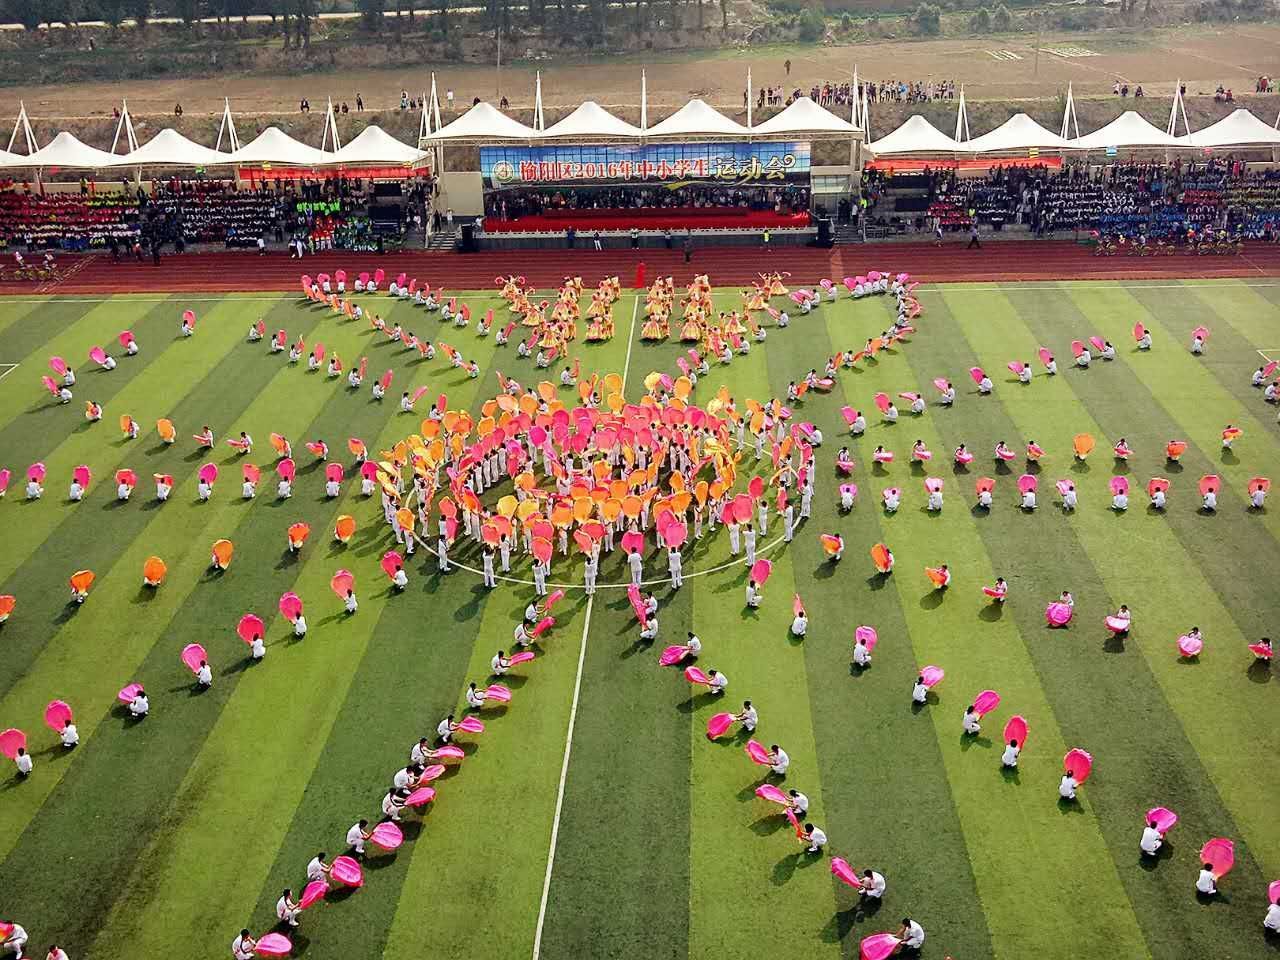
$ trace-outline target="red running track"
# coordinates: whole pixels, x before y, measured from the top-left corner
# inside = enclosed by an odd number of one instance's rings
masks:
[[[794,286],[878,269],[909,272],[925,282],[983,281],[992,282],[1117,279],[1280,277],[1280,245],[1253,243],[1239,256],[1094,256],[1091,248],[1071,241],[990,241],[980,250],[966,250],[963,244],[895,243],[841,246],[830,249],[779,246],[768,252],[752,246],[695,248],[691,264],[685,264],[680,250],[510,250],[465,254],[417,251],[391,253],[381,256],[334,251],[292,261],[285,253],[218,252],[165,256],[158,268],[149,262],[113,262],[101,253],[62,260],[67,276],[53,283],[4,283],[0,293],[72,294],[297,291],[299,276],[345,269],[349,275],[381,267],[391,278],[402,272],[448,290],[490,290],[498,274],[524,274],[538,289],[555,289],[566,275],[581,275],[590,285],[602,276],[617,275],[630,285],[638,262],[645,261],[648,277],[671,274],[681,286],[696,273],[706,273],[719,286],[746,284],[763,271],[787,271]]]

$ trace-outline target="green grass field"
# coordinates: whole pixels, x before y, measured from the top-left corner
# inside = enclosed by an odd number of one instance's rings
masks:
[[[826,431],[813,516],[789,546],[777,545],[764,607],[743,611],[744,567],[692,577],[679,593],[660,587],[662,636],[644,647],[622,589],[569,593],[552,637],[510,683],[515,693],[421,819],[410,814],[399,853],[369,858],[364,888],[308,910],[293,942],[308,958],[534,957],[548,958],[856,957],[859,939],[913,916],[927,928],[929,957],[1247,958],[1277,953],[1261,928],[1268,882],[1280,876],[1278,685],[1246,649],[1280,613],[1280,508],[1246,510],[1248,477],[1280,474],[1280,430],[1249,378],[1263,349],[1280,358],[1280,283],[950,285],[923,290],[920,333],[801,406]],[[497,390],[494,368],[531,384],[531,362],[385,298],[362,301],[408,329],[456,344],[487,372],[476,381],[290,297],[0,300],[0,389],[0,464],[16,476],[0,506],[0,592],[19,599],[0,635],[0,726],[26,729],[37,767],[29,780],[0,780],[0,917],[24,924],[35,956],[56,940],[76,959],[223,957],[241,925],[265,933],[282,887],[301,888],[305,862],[320,849],[339,854],[349,824],[374,818],[391,775],[507,642],[531,590],[505,585],[490,593],[466,570],[442,576],[424,550],[411,561],[409,590],[389,596],[377,562],[391,535],[353,481],[332,501],[301,442],[323,437],[338,456],[353,435],[377,449],[416,431],[419,417],[398,413],[398,391],[426,384],[473,411]],[[704,639],[702,665],[726,672],[731,705],[749,696],[761,711],[760,740],[783,744],[793,761],[786,783],[807,793],[834,852],[889,879],[884,907],[865,915],[822,858],[805,858],[775,809],[752,795],[759,778],[736,737],[708,743],[703,727],[718,705],[656,659],[691,629]],[[699,398],[725,384],[736,397],[767,399],[839,348],[858,347],[890,322],[885,298],[827,306],[702,379]],[[959,402],[852,440],[861,497],[851,514],[839,515],[833,465],[846,403],[871,411],[874,392],[923,391],[937,375],[956,381]],[[256,318],[397,375],[382,405],[243,339]],[[640,344],[629,292],[617,306],[618,338],[577,348],[585,372],[625,371],[631,399],[650,370],[672,370],[682,344]],[[271,464],[270,431],[291,437],[301,470],[291,498],[240,499],[238,466],[221,439],[245,429],[257,439],[254,462]],[[1018,451],[1029,437],[1045,447],[1039,511],[1016,510],[1013,474],[1000,473],[992,512],[971,511],[973,478],[992,472],[989,450],[1002,438]],[[1096,333],[1118,344],[1119,359],[1018,386],[1004,363]],[[1238,862],[1212,903],[1193,896],[1199,846],[1213,835],[1233,838]],[[210,503],[196,503],[194,432],[205,422],[217,431],[222,474]],[[914,439],[928,443],[948,490],[942,515],[925,513],[920,472],[905,463]],[[1097,765],[1076,806],[1058,805],[1060,758],[1073,745],[1090,750]],[[1181,815],[1158,862],[1142,863],[1137,846],[1146,809],[1160,804]],[[1110,444],[1123,434],[1132,446],[1133,507],[1109,511]],[[53,406],[38,384],[54,353],[79,365],[75,403]],[[130,327],[143,348],[109,374],[90,369],[86,351]],[[54,697],[74,706],[83,744],[66,754],[40,718]],[[1000,773],[1000,728],[1019,712],[1032,730],[1016,777]],[[246,610],[268,619],[268,656],[250,667],[233,627]],[[960,736],[963,707],[985,686],[1004,698],[977,740]],[[881,638],[873,667],[857,676],[848,666],[854,625],[874,624]],[[199,695],[177,654],[189,641],[206,645],[216,679]],[[151,693],[151,717],[134,725],[117,710],[115,690],[136,679]],[[275,603],[290,588],[308,603],[309,636],[295,643]],[[346,619],[327,582],[338,566],[355,572],[361,611]],[[1077,615],[1067,631],[1047,630],[1042,609],[1065,588],[1075,593]],[[947,669],[927,708],[913,711],[908,692],[924,663]],[[686,555],[685,576],[728,559],[723,531]],[[1217,515],[1198,513],[1197,478],[1215,471],[1225,480]],[[1149,512],[1140,490],[1153,474],[1173,479],[1168,513]],[[571,713],[577,705],[543,922],[539,923]],[[66,577],[81,566],[99,577],[83,607],[67,607]],[[157,592],[140,589],[142,560],[153,553],[168,561],[169,578]],[[1194,623],[1207,639],[1198,663],[1178,661],[1174,641]],[[24,471],[36,459],[49,466],[44,500],[23,502]],[[1113,640],[1101,620],[1123,602],[1135,611],[1131,637]],[[143,479],[130,503],[116,504],[111,473],[128,465]],[[210,543],[233,539],[236,559],[223,577],[207,573]],[[866,551],[879,539],[893,546],[898,570],[876,578]],[[95,482],[81,504],[64,499],[73,466],[91,466]],[[1061,476],[1078,484],[1081,508],[1064,515],[1049,492]],[[286,554],[284,529],[296,519],[311,523],[313,536],[297,558]],[[791,595],[799,592],[812,620],[804,642],[789,637]],[[334,517],[351,512],[361,526],[347,548],[328,540]],[[985,605],[978,589],[1002,574],[1012,588],[1003,610]],[[849,548],[840,564],[825,563],[817,534],[837,530]],[[956,578],[946,596],[933,592],[922,568],[945,561]],[[1071,463],[1070,437],[1089,431],[1100,443],[1085,465]],[[953,477],[949,451],[963,441],[979,455],[969,474]],[[978,398],[965,371],[976,363],[993,373],[995,396]],[[190,305],[202,318],[195,339],[176,339],[177,316]],[[879,490],[896,483],[907,492],[896,516],[879,510]],[[1189,331],[1202,321],[1213,330],[1205,357],[1188,354]],[[1155,350],[1137,354],[1128,332],[1137,319],[1154,331]],[[153,501],[153,471],[178,478],[169,503]],[[125,442],[114,424],[127,411],[143,425],[143,437]],[[1169,437],[1191,441],[1179,469],[1164,464]],[[552,580],[581,581],[581,564],[557,557]],[[899,455],[887,471],[869,469],[878,442]],[[180,442],[160,445],[153,423],[172,417]],[[1230,455],[1218,443],[1228,421],[1246,431]],[[81,399],[103,403],[104,422],[86,424]],[[617,558],[602,564],[601,583],[626,580]],[[485,292],[470,299],[477,315],[498,300]]]

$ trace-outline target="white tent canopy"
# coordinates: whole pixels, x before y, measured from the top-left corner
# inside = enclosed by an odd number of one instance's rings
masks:
[[[458,140],[525,140],[537,138],[540,134],[532,128],[503,114],[486,101],[475,105],[464,114],[431,135],[430,139],[439,141]]]
[[[30,155],[11,155],[0,161],[0,167],[46,167],[97,168],[109,166],[120,157],[87,145],[66,131],[58,133],[51,142]]]
[[[718,112],[704,101],[695,98],[670,116],[649,128],[645,133],[648,138],[675,137],[698,135],[729,136],[748,136],[751,131],[746,127]]]
[[[615,116],[593,101],[587,100],[572,112],[539,134],[541,139],[608,137],[637,138],[642,135],[641,129]]]
[[[422,150],[409,146],[396,139],[376,125],[370,125],[344,146],[333,153],[329,159],[328,163],[355,164],[385,164],[410,166],[422,156]]]
[[[1025,150],[1032,148],[1051,150],[1068,150],[1073,148],[1073,143],[1045,128],[1024,113],[1018,113],[995,129],[960,145],[960,152],[971,153],[989,153]]]
[[[334,155],[295,140],[276,127],[272,126],[263,131],[259,136],[230,155],[232,163],[242,164],[272,163],[284,165],[314,167],[332,163]]]
[[[1095,132],[1071,140],[1072,146],[1082,149],[1104,149],[1108,147],[1125,148],[1143,148],[1174,147],[1182,144],[1179,139],[1158,128],[1134,111],[1127,111]]]
[[[149,141],[130,153],[116,158],[112,166],[188,166],[195,167],[230,164],[231,154],[213,150],[189,139],[172,129],[164,129]]]
[[[910,117],[900,126],[890,133],[868,144],[867,148],[876,156],[924,153],[951,153],[964,149],[962,144],[946,134],[938,130],[923,117],[917,114]]]
[[[1206,128],[1177,139],[1179,144],[1196,147],[1256,146],[1271,146],[1280,145],[1280,131],[1266,124],[1244,109],[1237,109],[1228,116]]]
[[[800,97],[775,116],[752,127],[750,132],[754,135],[789,135],[807,133],[840,133],[853,134],[857,130],[851,123],[837,116],[807,97]]]

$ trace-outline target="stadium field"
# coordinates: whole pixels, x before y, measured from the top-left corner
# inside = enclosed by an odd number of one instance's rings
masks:
[[[1280,428],[1250,374],[1280,351],[1280,281],[1262,279],[950,284],[921,287],[918,331],[794,406],[823,430],[812,515],[786,544],[776,513],[759,544],[775,565],[758,610],[743,606],[746,566],[732,559],[723,529],[685,548],[685,587],[672,591],[656,551],[644,559],[660,607],[658,640],[640,642],[622,557],[606,556],[595,596],[583,595],[581,558],[556,556],[550,580],[568,586],[551,631],[505,681],[514,693],[438,782],[435,802],[405,817],[403,847],[367,856],[363,888],[337,891],[302,914],[293,955],[328,958],[665,958],[857,956],[860,939],[914,918],[927,930],[927,957],[1247,958],[1275,954],[1280,942],[1263,937],[1268,883],[1280,876],[1278,681],[1247,647],[1274,629],[1280,606],[1280,508],[1249,508],[1248,480],[1280,474]],[[363,308],[477,361],[478,379],[293,295],[187,295],[0,298],[0,465],[14,475],[0,508],[0,592],[17,600],[0,633],[0,727],[25,730],[36,768],[0,779],[0,918],[26,927],[32,956],[59,942],[75,960],[224,956],[240,927],[270,931],[281,889],[299,891],[311,856],[343,854],[346,829],[361,816],[375,822],[392,775],[488,668],[532,597],[527,559],[491,592],[481,585],[477,548],[458,546],[448,575],[424,547],[408,560],[408,589],[391,592],[378,560],[394,543],[376,497],[362,497],[347,438],[381,451],[412,434],[437,394],[474,415],[500,390],[496,370],[529,386],[558,373],[385,294],[356,296]],[[894,319],[890,296],[828,303],[701,378],[692,401],[703,405],[719,391],[767,402],[840,349],[859,349]],[[806,855],[777,807],[753,794],[762,777],[744,753],[745,733],[707,740],[706,720],[750,697],[760,712],[759,741],[783,745],[792,762],[782,787],[802,790],[831,842],[823,856]],[[572,345],[583,375],[617,373],[635,402],[650,371],[672,372],[689,344],[641,342],[642,294],[622,292],[612,341]],[[245,339],[257,319],[351,361],[368,356],[370,376],[359,391]],[[700,666],[728,676],[727,708],[657,659],[692,630],[703,639]],[[1200,845],[1216,836],[1234,841],[1235,865],[1212,900],[1195,896]],[[832,854],[887,877],[884,904],[866,907],[829,870]],[[1042,445],[1039,509],[1020,511],[1015,484],[1029,439]],[[1058,802],[1063,754],[1083,747],[1096,764],[1076,803]],[[299,469],[292,499],[275,499],[271,432],[291,439]],[[1146,810],[1163,805],[1180,816],[1156,859],[1138,853]],[[875,393],[922,392],[928,411],[884,424],[871,400]],[[82,743],[68,752],[40,719],[52,699],[72,705]],[[946,480],[944,510],[926,511],[923,468],[907,464],[915,440],[934,451],[931,473]],[[77,367],[74,401],[60,406],[39,384],[55,354]],[[1017,713],[1031,728],[1016,773],[1001,770],[1001,729]],[[338,498],[325,497],[324,468],[302,445],[317,439],[349,468]],[[1116,360],[1071,367],[1069,343],[1095,334],[1117,344]],[[961,734],[963,708],[987,687],[1002,697],[977,738]],[[840,512],[834,457],[846,443],[856,464],[857,506]],[[266,657],[253,664],[234,627],[246,611],[266,620]],[[206,647],[215,680],[199,693],[178,653],[193,641]],[[311,629],[298,641],[276,605],[287,590],[303,598]],[[338,567],[354,573],[360,611],[348,617],[328,584]],[[115,692],[135,680],[150,693],[150,716],[133,722]],[[873,666],[850,666],[856,625],[878,630]],[[926,663],[946,671],[923,707],[911,704],[913,679]],[[1049,630],[1043,611],[1065,589],[1075,596],[1070,626]],[[85,567],[98,577],[84,605],[68,604],[67,577]],[[43,499],[24,501],[26,468],[39,460],[48,468]],[[1153,475],[1172,481],[1167,510],[1149,510],[1144,488]],[[221,470],[210,500],[196,500],[196,471],[211,459]],[[474,316],[507,308],[492,289],[463,295]],[[264,468],[258,498],[239,496],[243,458]],[[224,537],[236,546],[226,573],[209,572],[210,544]],[[1122,603],[1134,612],[1131,634],[1112,637],[1102,621]],[[128,466],[142,479],[130,501],[117,502],[113,474]],[[876,576],[868,551],[879,540],[893,548],[895,573]],[[142,563],[155,554],[169,566],[162,587],[142,588]],[[82,502],[66,499],[73,468],[84,463],[94,477]],[[1179,658],[1176,643],[1194,624],[1206,639],[1199,658]],[[1221,476],[1216,512],[1200,511],[1199,478]],[[866,435],[850,439],[840,409],[849,404],[867,413]],[[117,369],[103,373],[86,359],[94,345],[116,346]],[[1110,510],[1113,475],[1134,484],[1128,511]],[[1065,477],[1079,489],[1079,508],[1064,512],[1052,485]],[[303,520],[313,533],[297,555],[286,549],[286,527]],[[996,479],[993,509],[975,508],[974,480]],[[790,635],[794,594],[811,619],[803,641]],[[1072,437],[1087,432],[1098,442],[1087,461],[1072,459]],[[387,368],[395,374],[385,401],[371,399],[369,384]],[[244,430],[258,443],[247,459],[222,442]],[[1057,354],[1062,372],[1047,377],[1035,355],[1042,344]],[[935,591],[923,568],[947,563],[954,581]],[[358,522],[349,545],[331,540],[339,514]],[[955,406],[937,406],[936,377],[956,382]],[[965,473],[952,468],[952,450],[964,442],[977,456]],[[827,561],[820,533],[844,537],[844,558]],[[1000,575],[1011,589],[1002,607],[980,593]],[[1152,331],[1154,349],[1139,353],[1130,331],[1137,321]],[[399,412],[400,392],[429,388],[412,415]],[[127,412],[142,425],[139,439],[124,439],[115,423]],[[206,423],[219,438],[211,455],[190,439]],[[154,499],[154,473],[176,478],[169,501]],[[991,461],[998,440],[1020,453],[1009,469]],[[995,391],[980,397],[967,371],[987,369]],[[1033,382],[1020,385],[1005,363],[1032,361]],[[1187,348],[1199,324],[1212,331],[1202,357]],[[114,338],[128,328],[142,349],[126,358]],[[880,491],[903,488],[897,513],[881,510]],[[194,337],[177,335],[185,308],[199,315]],[[156,419],[175,423],[177,443],[158,442]],[[1110,459],[1121,436],[1136,451],[1126,465]],[[1190,444],[1178,463],[1165,462],[1170,438]],[[101,403],[102,422],[86,422],[82,400]],[[1224,451],[1220,432],[1231,423],[1244,434]],[[739,292],[720,288],[717,305],[739,307]],[[897,458],[872,469],[877,444]],[[743,449],[742,480],[759,469]]]

